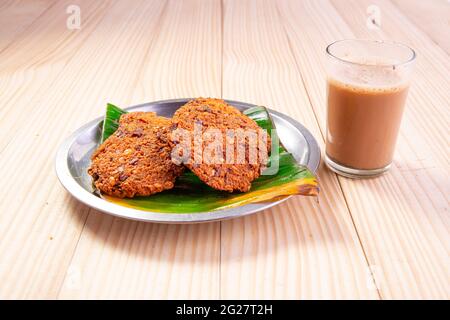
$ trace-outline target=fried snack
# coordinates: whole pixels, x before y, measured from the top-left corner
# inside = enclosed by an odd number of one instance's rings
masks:
[[[92,156],[92,162],[88,172],[93,178],[95,187],[105,194],[122,198],[126,197],[131,198],[135,196],[146,196],[173,188],[175,180],[183,171],[183,167],[174,164],[171,160],[171,149],[168,142],[169,127],[171,123],[170,119],[158,116],[154,113],[148,112],[132,112],[121,116],[118,130],[103,143]]]
[[[221,99],[203,98],[197,98],[189,102],[177,110],[172,119],[171,136],[170,143],[174,149],[179,143],[175,135],[175,130],[180,129],[188,130],[192,135],[190,161],[184,162],[186,166],[204,182],[215,189],[231,192],[236,191],[247,192],[251,187],[251,182],[260,176],[261,170],[265,168],[270,143],[270,139],[254,121]],[[239,144],[236,135],[231,141],[228,135],[230,130],[253,131],[258,137],[263,136],[267,140],[264,145],[256,144],[257,155],[263,155],[265,161],[250,161],[248,139],[241,140]],[[217,153],[222,154],[213,155],[219,161],[205,162],[205,152],[209,152],[205,135],[212,129],[221,132],[223,139],[222,149],[218,149]],[[247,150],[239,163],[237,154],[238,144]],[[201,125],[203,136],[201,143],[195,133],[195,125]],[[227,144],[231,145],[232,156],[230,162],[230,156],[227,151]],[[199,164],[199,154],[201,159]]]

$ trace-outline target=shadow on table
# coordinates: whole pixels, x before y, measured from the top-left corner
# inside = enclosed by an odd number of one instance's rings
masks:
[[[343,230],[339,229],[334,215],[326,212],[315,198],[295,197],[275,207],[246,217],[223,221],[188,225],[160,224],[134,221],[115,217],[90,209],[87,218],[84,210],[79,210],[79,204],[74,206],[73,211],[78,221],[84,228],[77,251],[95,247],[112,249],[113,255],[126,253],[128,256],[148,260],[162,261],[186,264],[203,264],[231,262],[244,259],[282,253],[291,249],[302,250],[302,247],[321,246],[344,241]]]

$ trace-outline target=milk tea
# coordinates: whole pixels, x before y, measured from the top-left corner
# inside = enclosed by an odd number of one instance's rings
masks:
[[[378,169],[388,166],[392,161],[394,151],[408,90],[408,84],[398,84],[390,86],[367,86],[345,82],[331,78],[327,80],[328,100],[326,154],[332,161],[350,168],[366,170]]]

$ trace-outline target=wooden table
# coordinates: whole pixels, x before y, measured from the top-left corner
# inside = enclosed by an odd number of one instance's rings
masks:
[[[445,0],[335,0],[325,1],[204,0],[167,1],[151,0],[115,1],[67,0],[1,0],[0,7],[0,169],[2,183],[0,198],[0,298],[290,298],[354,298],[361,299],[422,298],[450,298],[449,245],[450,214],[449,205],[450,3]],[[66,136],[88,121],[103,114],[107,101],[123,106],[163,99],[200,96],[220,97],[265,105],[285,113],[303,123],[315,136],[323,151],[326,107],[325,98],[324,47],[335,39],[355,38],[393,39],[411,45],[418,53],[414,82],[411,89],[393,166],[389,173],[377,179],[352,180],[336,176],[322,165],[318,173],[322,190],[319,199],[296,197],[272,209],[242,219],[195,225],[169,225],[134,222],[109,216],[88,208],[69,195],[58,182],[54,169],[54,152]],[[76,29],[75,9],[69,5],[77,5],[81,13],[80,29]],[[377,10],[381,15],[381,28],[371,25],[371,19],[378,23]]]

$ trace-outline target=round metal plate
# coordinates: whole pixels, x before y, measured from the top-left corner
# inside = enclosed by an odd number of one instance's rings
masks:
[[[286,200],[287,198],[274,202],[251,204],[228,209],[186,214],[160,213],[138,210],[121,206],[104,200],[93,193],[91,178],[87,173],[91,155],[98,146],[101,134],[101,117],[88,123],[77,130],[63,142],[57,152],[56,159],[56,173],[63,186],[77,199],[95,209],[120,217],[142,221],[165,223],[192,223],[212,221],[244,216],[269,208]],[[320,149],[315,139],[305,127],[295,120],[283,114],[269,109],[281,141],[288,151],[292,153],[299,163],[305,165],[315,173],[320,163]],[[153,102],[127,108],[128,111],[152,111],[162,116],[171,117],[176,110],[191,99],[178,99]],[[242,111],[255,105],[241,102],[227,100],[227,102]]]

